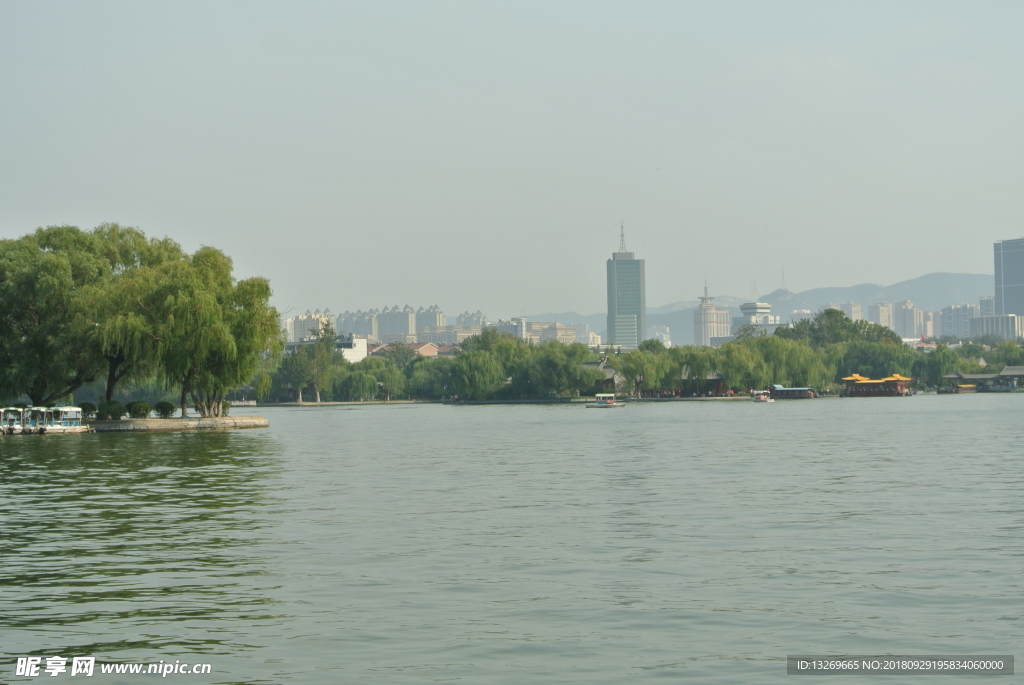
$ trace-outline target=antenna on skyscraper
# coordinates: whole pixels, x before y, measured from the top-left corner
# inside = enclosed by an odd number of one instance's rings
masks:
[[[620,222],[620,243],[619,252],[627,252],[624,236],[624,222]]]

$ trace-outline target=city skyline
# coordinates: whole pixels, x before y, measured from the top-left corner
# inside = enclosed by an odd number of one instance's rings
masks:
[[[782,263],[790,290],[893,280],[888,256],[898,255],[904,273],[990,271],[989,242],[1020,237],[1024,96],[1018,85],[1024,50],[1015,32],[1024,17],[1020,4],[853,3],[836,5],[720,4],[603,5],[471,4],[381,6],[343,3],[245,4],[5,3],[0,9],[0,85],[6,97],[0,116],[0,237],[15,237],[42,226],[68,223],[88,229],[108,220],[178,238],[188,252],[208,243],[232,255],[239,275],[269,277],[280,309],[301,309],[317,293],[343,293],[344,303],[404,302],[419,291],[451,312],[486,306],[499,315],[567,309],[593,313],[605,306],[601,268],[567,269],[566,264],[599,265],[623,219],[634,250],[648,259],[647,296],[655,304],[697,295],[708,277],[713,294],[748,293],[753,280],[766,292],[781,284]],[[978,249],[963,249],[969,233]]]

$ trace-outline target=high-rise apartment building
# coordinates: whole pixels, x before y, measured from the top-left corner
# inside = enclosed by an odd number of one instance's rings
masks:
[[[962,306],[951,306],[944,308],[941,312],[941,321],[938,333],[939,336],[953,336],[959,339],[966,339],[971,337],[971,319],[980,316],[980,307],[976,305],[964,305]]]
[[[416,311],[416,328],[417,332],[428,327],[444,327],[447,323],[446,317],[441,309],[436,304],[428,309],[421,307]]]
[[[994,296],[979,297],[980,316],[991,316],[995,315],[995,300]]]
[[[396,306],[392,309],[385,307],[378,316],[378,328],[380,342],[389,343],[395,342],[406,343],[416,342],[416,312],[407,304],[402,310]]]
[[[912,301],[908,300],[896,303],[893,313],[893,330],[904,339],[917,338],[926,333],[924,323],[924,312],[914,307]]]
[[[344,334],[362,336],[373,342],[379,341],[379,332],[378,317],[380,313],[376,308],[365,312],[359,310],[354,313],[347,311],[337,317],[336,331],[340,334]]]
[[[485,327],[491,325],[485,314],[478,310],[474,313],[467,311],[457,316],[456,323],[459,326],[474,326]]]
[[[634,259],[634,253],[627,251],[624,238],[624,228],[620,233],[620,247],[607,262],[607,288],[608,296],[607,329],[607,344],[621,346],[625,348],[636,348],[644,339],[646,332],[645,260]]]
[[[837,308],[841,311],[843,311],[846,316],[853,321],[863,320],[863,311],[860,303],[848,302],[840,304]]]
[[[971,337],[974,338],[993,334],[1006,340],[1013,340],[1024,337],[1024,316],[1009,314],[979,317],[971,319]]]
[[[285,328],[289,342],[297,342],[317,336],[322,326],[326,325],[334,329],[335,320],[328,308],[323,313],[318,309],[314,312],[307,311],[304,315],[297,316],[285,320]]]
[[[1001,315],[1011,314],[1024,315],[1024,238],[1020,239],[999,241],[994,244],[995,290],[995,315]]]
[[[894,330],[893,319],[893,303],[881,302],[868,305],[868,321]]]
[[[713,298],[708,295],[707,287],[705,285],[704,296],[699,298],[700,303],[694,311],[694,346],[711,346],[713,338],[724,338],[729,337],[731,328],[729,310],[719,309],[713,303]]]

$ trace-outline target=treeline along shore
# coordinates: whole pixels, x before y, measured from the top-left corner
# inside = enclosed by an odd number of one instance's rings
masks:
[[[856,373],[877,379],[898,373],[913,378],[917,388],[934,387],[953,371],[979,372],[985,362],[989,371],[1024,363],[1024,350],[1018,340],[990,346],[969,342],[954,350],[941,343],[929,354],[907,346],[891,329],[862,321],[851,321],[843,312],[830,309],[766,336],[751,327],[719,349],[693,346],[666,348],[657,340],[647,340],[636,350],[616,355],[594,352],[582,344],[566,345],[553,341],[534,346],[491,327],[462,342],[462,352],[454,357],[423,357],[401,344],[391,344],[378,354],[351,365],[334,347],[334,332],[325,326],[316,341],[285,356],[279,368],[262,371],[255,384],[259,399],[273,402],[376,401],[400,398],[463,400],[519,400],[570,397],[611,390],[636,397],[701,396],[710,390],[744,392],[774,384],[815,388],[826,394],[840,392],[843,377]]]
[[[917,388],[936,387],[951,373],[997,372],[1007,365],[1024,365],[1024,348],[1019,340],[966,342],[954,350],[941,343],[929,354],[908,346],[889,328],[850,319],[832,308],[769,335],[749,326],[723,347],[667,347],[648,339],[635,350],[619,354],[596,352],[581,344],[530,344],[490,327],[464,341],[456,357],[424,357],[397,343],[353,365],[335,348],[335,331],[323,327],[314,341],[286,355],[278,312],[270,305],[271,287],[265,278],[234,279],[231,259],[218,249],[206,246],[189,255],[174,240],[149,238],[137,229],[107,223],[87,232],[67,225],[44,228],[17,239],[0,241],[0,402],[15,402],[26,395],[35,407],[66,402],[85,384],[103,384],[105,403],[113,408],[119,387],[156,387],[174,393],[184,417],[190,402],[203,417],[223,417],[227,394],[248,386],[262,402],[381,401],[404,399],[463,401],[548,400],[611,391],[635,397],[688,397],[746,391],[774,384],[816,388],[819,393],[838,393],[843,377],[855,374],[877,379],[895,374],[911,377]]]
[[[269,304],[271,289],[267,278],[234,279],[231,259],[218,249],[206,246],[189,255],[174,240],[148,238],[136,228],[105,224],[87,232],[68,225],[43,228],[17,239],[0,240],[0,401],[9,402],[27,396],[35,407],[65,402],[84,384],[105,382],[105,401],[112,404],[119,386],[148,384],[177,392],[183,417],[190,400],[203,418],[223,415],[227,393],[252,381],[262,365],[275,365],[282,347],[278,312]]]

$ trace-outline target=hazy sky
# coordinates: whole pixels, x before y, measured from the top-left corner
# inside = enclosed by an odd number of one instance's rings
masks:
[[[546,311],[605,311],[605,261],[617,247],[620,220],[625,222],[628,246],[646,261],[649,306],[695,298],[707,277],[712,293],[749,296],[753,280],[762,294],[780,286],[783,262],[790,290],[873,282],[888,284],[934,271],[992,273],[992,241],[1024,236],[1024,2],[860,2],[668,3],[526,2],[204,2],[0,2],[0,237],[15,237],[44,225],[119,222],[179,240],[189,250],[212,244],[234,257],[237,276],[269,276],[282,311],[439,304],[449,315],[480,308],[493,318]]]

